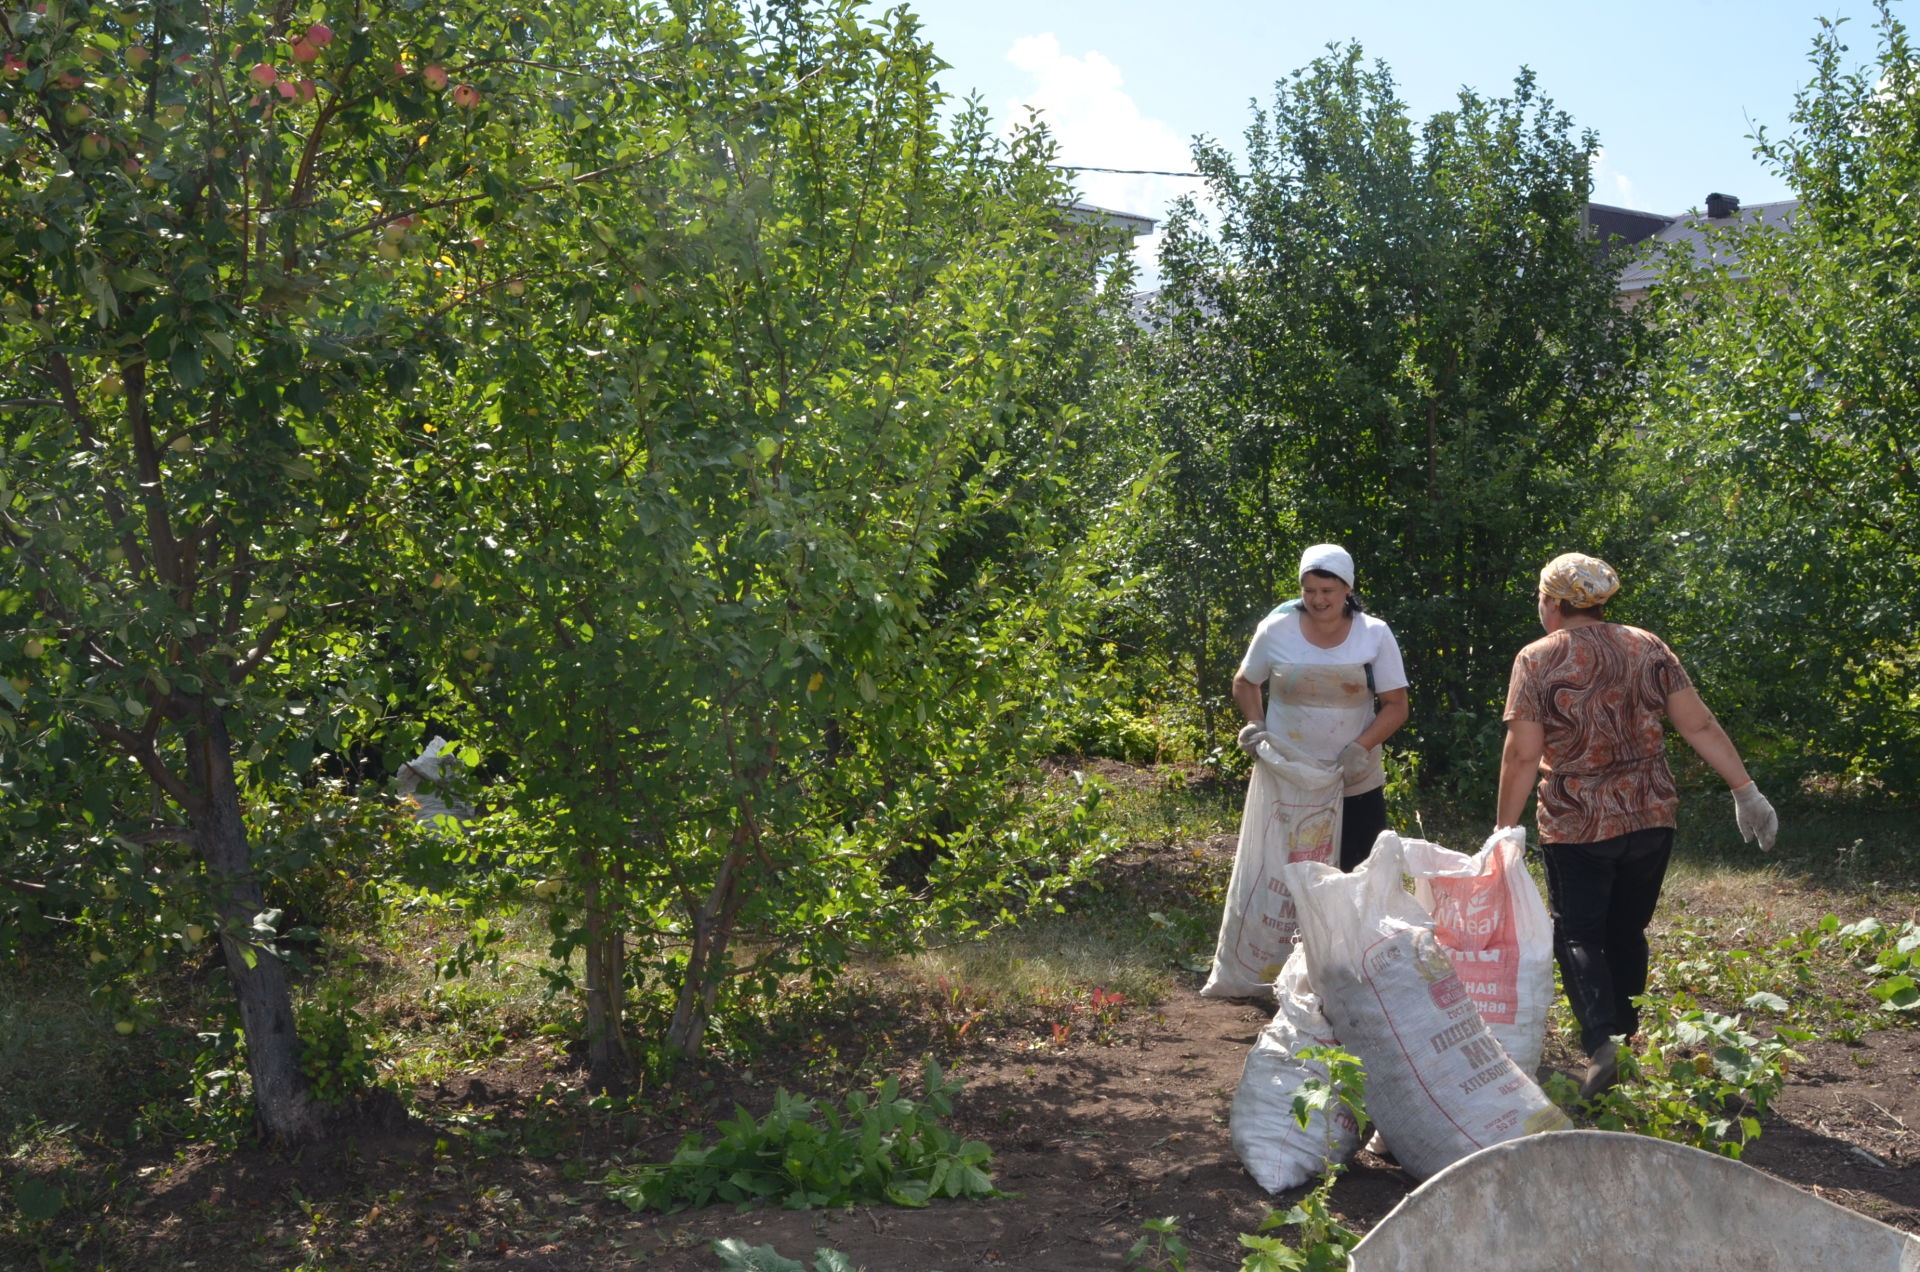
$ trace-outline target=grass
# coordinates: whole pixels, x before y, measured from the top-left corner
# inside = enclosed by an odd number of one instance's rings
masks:
[[[555,1000],[542,973],[549,965],[543,914],[536,905],[504,911],[488,919],[501,933],[494,964],[453,980],[442,976],[439,969],[455,953],[470,929],[465,912],[416,895],[387,908],[383,921],[346,944],[347,955],[331,983],[344,986],[360,1004],[386,1078],[403,1091],[481,1067],[516,1038],[559,1026],[568,1006]],[[325,983],[312,987],[315,994],[327,990]]]
[[[84,1144],[163,1136],[184,1119],[185,1085],[194,1058],[208,1046],[198,1033],[215,1027],[225,1007],[224,981],[185,964],[144,982],[130,1009],[114,1009],[92,997],[80,959],[70,951],[54,947],[18,959],[0,978],[0,1149],[7,1156],[74,1153]],[[132,1033],[118,1033],[115,1021],[130,1018],[139,1024]]]
[[[6,970],[6,993],[0,997],[0,1115],[0,1145],[10,1157],[27,1140],[43,1138],[49,1127],[70,1123],[78,1110],[95,1110],[97,1123],[112,1121],[130,1075],[141,1069],[143,1043],[114,1034],[112,1013],[89,1002],[79,961],[55,958],[22,958]]]
[[[1679,958],[1699,960],[1701,947],[1745,946],[1733,961],[1753,988],[1783,989],[1788,983],[1759,966],[1765,951],[1834,912],[1845,921],[1871,913],[1898,915],[1920,905],[1920,856],[1905,850],[1913,816],[1900,810],[1812,805],[1784,808],[1782,841],[1770,855],[1740,841],[1725,790],[1718,788],[1684,792],[1675,852],[1656,925]],[[1169,871],[1162,855],[1150,872],[1110,889],[1082,889],[1068,916],[1047,916],[975,943],[924,952],[895,962],[890,969],[920,985],[958,987],[966,994],[1042,1004],[1101,987],[1143,1004],[1161,1000],[1179,974],[1209,953],[1225,881],[1223,860],[1196,852],[1185,877]],[[1242,785],[1181,769],[1138,770],[1126,781],[1113,781],[1103,810],[1117,836],[1129,844],[1190,844],[1237,832]],[[1469,853],[1478,849],[1491,824],[1463,812],[1456,801],[1421,797],[1401,791],[1394,802],[1419,820],[1399,829]],[[1539,855],[1533,852],[1528,863],[1545,895]],[[1109,875],[1127,875],[1125,860],[1113,865]]]
[[[1245,781],[1225,778],[1187,766],[1166,766],[1154,769],[1125,769],[1107,762],[1092,761],[1091,772],[1106,782],[1107,792],[1100,809],[1107,826],[1127,844],[1169,844],[1236,832],[1245,795]]]
[[[1048,918],[976,943],[922,952],[899,959],[894,965],[900,972],[924,985],[961,985],[1021,1002],[1041,1004],[1082,996],[1096,987],[1141,1003],[1160,1002],[1172,988],[1175,971],[1150,933],[1116,922],[1087,922],[1064,916]]]

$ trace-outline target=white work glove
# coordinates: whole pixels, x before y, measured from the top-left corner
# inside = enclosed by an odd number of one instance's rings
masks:
[[[1732,790],[1735,807],[1736,823],[1744,842],[1756,842],[1761,851],[1770,851],[1774,845],[1778,828],[1778,818],[1773,808],[1754,782],[1750,781],[1744,785]]]
[[[1355,741],[1347,744],[1338,755],[1337,762],[1342,772],[1345,783],[1351,785],[1364,779],[1372,770],[1372,757],[1370,751]]]
[[[1266,732],[1264,722],[1249,722],[1243,726],[1237,737],[1237,744],[1241,750],[1251,756],[1256,754],[1257,746],[1257,739]]]

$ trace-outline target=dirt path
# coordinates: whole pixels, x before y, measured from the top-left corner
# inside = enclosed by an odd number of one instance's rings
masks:
[[[1243,1253],[1237,1235],[1255,1230],[1273,1203],[1242,1170],[1229,1145],[1227,1113],[1241,1063],[1267,1013],[1249,1005],[1203,999],[1187,987],[1152,1017],[1135,1020],[1119,1046],[971,1057],[962,1070],[969,1080],[955,1110],[958,1128],[995,1146],[997,1183],[1018,1195],[985,1203],[946,1203],[923,1211],[862,1207],[828,1214],[712,1211],[661,1218],[602,1212],[600,1235],[648,1258],[646,1268],[710,1272],[718,1266],[708,1242],[728,1235],[808,1260],[818,1246],[839,1249],[870,1272],[945,1272],[984,1267],[1060,1272],[1123,1269],[1144,1219],[1176,1216],[1193,1272],[1237,1269]],[[1904,1030],[1871,1034],[1860,1048],[1814,1043],[1747,1157],[1749,1163],[1832,1200],[1910,1231],[1920,1232],[1920,1144],[1909,1129],[1920,1117],[1920,1095],[1913,1080],[1920,1035]],[[1403,1170],[1363,1152],[1334,1193],[1335,1209],[1362,1231],[1380,1220],[1416,1183]],[[507,1266],[545,1268],[630,1266],[561,1256],[557,1251],[504,1260]]]
[[[711,1272],[718,1264],[705,1247],[715,1237],[736,1236],[798,1258],[832,1245],[872,1272],[997,1267],[1072,1271],[1122,1268],[1146,1218],[1176,1216],[1197,1268],[1238,1266],[1237,1234],[1254,1230],[1268,1210],[1266,1198],[1239,1166],[1228,1141],[1227,1114],[1244,1056],[1269,1013],[1251,1005],[1206,999],[1185,988],[1159,1009],[1126,1023],[1115,1046],[974,1055],[955,1069],[968,1083],[956,1102],[955,1129],[995,1147],[995,1183],[1016,1195],[984,1203],[946,1203],[922,1211],[873,1206],[825,1214],[712,1211],[663,1218],[607,1215],[608,1223],[640,1245],[694,1247],[646,1264],[650,1268]],[[1400,1171],[1367,1171],[1382,1178],[1358,1181],[1360,1191],[1398,1199],[1409,1183]]]
[[[642,1267],[667,1272],[718,1272],[712,1241],[732,1236],[809,1262],[818,1247],[839,1249],[867,1272],[953,1272],[976,1268],[1123,1272],[1144,1220],[1173,1216],[1189,1249],[1189,1272],[1235,1272],[1243,1254],[1238,1235],[1255,1230],[1273,1203],[1242,1170],[1230,1147],[1227,1114],[1242,1062],[1267,1012],[1247,1004],[1201,999],[1188,983],[1160,1007],[1120,1022],[1110,1044],[1058,1049],[1030,1037],[986,1039],[950,1068],[967,1079],[957,1101],[953,1129],[993,1146],[995,1181],[1014,1196],[916,1210],[882,1206],[802,1213],[717,1207],[673,1215],[636,1215],[606,1199],[595,1157],[667,1157],[674,1135],[631,1140],[612,1123],[572,1150],[544,1157],[511,1139],[496,1152],[465,1157],[420,1125],[322,1154],[199,1151],[126,1163],[133,1191],[103,1216],[123,1234],[117,1267],[416,1269],[488,1265],[528,1272],[609,1272]],[[1908,1231],[1920,1231],[1920,1108],[1920,1029],[1871,1032],[1862,1044],[1810,1043],[1746,1160],[1789,1182]],[[526,1054],[437,1097],[441,1119],[513,1117],[554,1074],[551,1055]],[[1405,1172],[1362,1151],[1333,1194],[1334,1210],[1357,1231],[1376,1225],[1415,1184]],[[732,1099],[764,1106],[770,1086],[716,1092],[699,1125],[729,1112]],[[1549,1038],[1549,1064],[1572,1067],[1563,1045]]]
[[[1237,1239],[1298,1194],[1267,1198],[1240,1166],[1229,1144],[1228,1111],[1246,1054],[1269,1012],[1253,1004],[1203,999],[1190,975],[1155,1009],[1132,1009],[1097,1042],[1057,1048],[1031,1025],[968,1038],[965,1052],[947,1066],[967,1082],[956,1101],[952,1128],[993,1148],[995,1183],[1013,1195],[982,1202],[798,1212],[713,1208],[673,1215],[635,1214],[610,1201],[599,1180],[612,1161],[664,1160],[685,1129],[707,1131],[738,1102],[761,1114],[784,1074],[771,1062],[760,1077],[717,1068],[696,1098],[677,1092],[659,1117],[617,1114],[544,1122],[550,1092],[577,1080],[556,1044],[530,1040],[455,1088],[417,1093],[441,1132],[420,1123],[336,1149],[300,1155],[159,1146],[122,1162],[125,1187],[96,1218],[114,1253],[86,1267],[441,1270],[477,1264],[529,1272],[719,1272],[712,1241],[731,1236],[810,1263],[816,1248],[836,1248],[867,1272],[952,1272],[980,1268],[1124,1272],[1145,1220],[1172,1217],[1188,1250],[1188,1272],[1236,1272],[1244,1253]],[[1866,1033],[1860,1044],[1807,1043],[1746,1161],[1786,1181],[1905,1230],[1920,1232],[1920,1028],[1900,1027]],[[1356,1231],[1373,1227],[1416,1185],[1398,1166],[1361,1152],[1332,1195],[1334,1211]],[[1230,836],[1167,851],[1183,870],[1223,869]],[[446,1132],[456,1124],[495,1138],[480,1152]],[[1548,1036],[1548,1066],[1575,1068],[1563,1039]],[[848,1045],[865,1025],[842,1020]],[[911,1069],[912,1043],[896,1059]]]

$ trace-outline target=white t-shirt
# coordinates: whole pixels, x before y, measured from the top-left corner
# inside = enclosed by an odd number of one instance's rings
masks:
[[[1375,693],[1406,688],[1408,682],[1396,640],[1387,624],[1365,613],[1353,614],[1349,635],[1340,645],[1325,649],[1311,644],[1302,633],[1299,612],[1272,613],[1258,625],[1237,673],[1254,684],[1267,683],[1266,730],[1291,741],[1311,755],[1329,763],[1373,721]],[[1374,748],[1371,770],[1361,781],[1349,785],[1344,793],[1350,796],[1376,789],[1385,782],[1379,748]],[[1368,687],[1367,668],[1372,667],[1372,688]]]

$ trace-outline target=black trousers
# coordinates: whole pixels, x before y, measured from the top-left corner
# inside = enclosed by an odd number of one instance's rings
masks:
[[[1387,810],[1383,786],[1364,793],[1342,798],[1342,830],[1339,849],[1339,867],[1344,872],[1350,872],[1368,856],[1379,833],[1388,828]]]
[[[1564,989],[1581,1031],[1581,1045],[1589,1055],[1613,1036],[1631,1036],[1638,1028],[1638,1011],[1629,1000],[1645,992],[1650,952],[1645,933],[1656,906],[1671,853],[1674,829],[1664,827],[1645,829],[1603,841],[1581,844],[1552,843],[1543,846],[1556,955]]]

